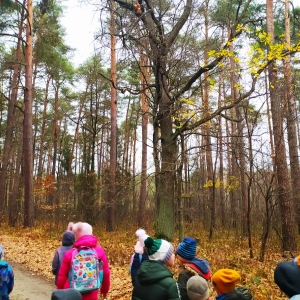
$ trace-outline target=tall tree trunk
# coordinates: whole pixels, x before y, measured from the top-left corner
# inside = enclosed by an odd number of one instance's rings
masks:
[[[37,176],[40,178],[42,178],[43,164],[43,160],[44,144],[45,134],[46,120],[46,116],[48,101],[48,95],[50,80],[51,78],[49,74],[46,82],[45,93],[44,101],[43,114],[41,129],[40,136],[40,147],[38,165],[38,169]]]
[[[140,48],[140,59],[141,63],[140,78],[142,93],[141,92],[142,112],[142,146],[141,169],[141,181],[139,201],[139,205],[138,222],[139,226],[145,225],[146,213],[146,209],[147,187],[147,149],[148,127],[148,118],[149,108],[148,101],[150,94],[149,89],[146,90],[150,77],[150,71],[148,65],[149,65],[148,61],[148,57],[144,54]]]
[[[300,171],[298,155],[298,149],[296,123],[296,105],[292,85],[291,62],[290,54],[288,55],[284,62],[284,68],[285,72],[284,76],[285,80],[285,85],[284,83],[285,90],[286,102],[288,107],[287,118],[287,127],[288,139],[289,153],[292,183],[293,187],[292,192],[292,197],[294,208],[295,213],[297,220],[298,229],[298,233],[300,233]],[[289,49],[290,45],[290,32],[289,1],[285,0],[285,28],[286,48]]]
[[[128,116],[130,108],[131,98],[129,97],[127,105],[127,108],[125,118],[124,131],[123,136],[124,134],[123,150],[122,165],[122,169],[121,171],[123,176],[125,170],[126,168],[126,174],[128,167],[129,151],[129,147],[130,129],[129,130],[130,125],[129,124],[131,119],[131,115],[129,120]]]
[[[2,161],[0,168],[0,190],[2,191],[0,194],[0,224],[1,222],[1,217],[4,210],[6,193],[5,190],[7,179],[8,174],[7,170],[12,139],[15,123],[15,105],[17,101],[18,93],[19,79],[20,69],[21,45],[23,29],[24,10],[24,6],[27,1],[24,0],[21,13],[21,18],[19,26],[18,36],[13,68],[13,75],[11,85],[12,89],[9,102],[8,102],[6,126],[5,139],[3,148]]]
[[[53,182],[54,184],[55,180],[56,166],[57,161],[58,141],[59,130],[58,117],[58,97],[59,87],[57,86],[58,87],[54,87],[55,91],[54,104],[54,111],[53,130],[53,148],[52,163],[51,174]],[[52,193],[49,195],[48,199],[49,205],[54,205],[54,200],[56,197],[55,193],[56,194],[55,189],[52,189]]]
[[[53,177],[53,179],[55,179],[56,165],[57,159],[58,141],[59,130],[58,119],[58,97],[59,89],[57,86],[55,89],[54,108],[54,118],[53,123],[54,121],[53,128],[53,149],[52,168],[51,174]]]
[[[281,211],[282,239],[282,251],[294,251],[297,249],[293,225],[291,195],[291,189],[286,160],[286,152],[284,140],[283,123],[283,119],[282,115],[283,111],[283,106],[278,88],[277,79],[278,81],[277,70],[275,66],[275,61],[268,66],[271,105],[275,150],[275,164],[276,168],[278,199]],[[271,42],[274,43],[274,27],[273,4],[273,0],[267,0],[267,31],[271,38]]]
[[[76,157],[76,155],[74,155],[75,146],[77,145],[78,139],[79,126],[81,118],[81,116],[85,100],[86,100],[87,90],[85,91],[85,95],[82,100],[80,104],[78,115],[78,117],[75,130],[74,135],[72,146],[72,149],[70,155],[69,165],[67,175],[69,179],[70,179],[72,172],[72,165],[74,157]],[[76,162],[75,165],[76,167]],[[76,174],[76,169],[75,172]]]
[[[210,122],[203,125],[204,130],[205,142],[205,154],[207,170],[207,181],[212,184],[208,184],[208,200],[210,212],[210,219],[209,238],[211,239],[213,236],[213,232],[215,225],[215,209],[214,184],[215,184],[214,179],[213,171],[212,152],[210,130]],[[203,110],[204,118],[209,116],[210,112],[209,97],[209,89],[208,74],[204,73],[204,83],[203,106]],[[204,58],[205,64],[208,64],[209,56],[208,57],[209,45],[209,37],[208,30],[209,32],[208,15],[208,7],[209,1],[207,0],[205,2],[205,36],[206,46],[204,52]]]
[[[236,133],[235,131],[236,137],[233,139],[236,143],[234,147],[235,151],[235,160],[239,165],[240,182],[241,198],[242,206],[241,204],[242,210],[241,214],[242,216],[242,232],[243,236],[247,236],[248,231],[247,230],[247,210],[248,212],[247,186],[246,177],[245,146],[243,138],[243,125],[242,121],[241,109],[238,104],[235,108],[235,116],[237,120],[239,120],[236,124]],[[235,72],[236,68],[236,65],[234,61],[233,57],[230,57],[230,67],[232,72],[230,74],[230,79],[231,87],[233,95],[233,101],[237,101],[236,100],[238,96],[238,91],[236,87],[237,81]],[[230,47],[230,51],[234,51],[232,44]],[[228,37],[230,36],[230,32],[228,32]],[[230,30],[230,28],[227,29]]]
[[[181,158],[178,164],[177,169],[177,197],[178,209],[177,207],[178,215],[178,223],[179,235],[178,237],[180,241],[184,238],[184,199],[182,196],[182,175],[183,165],[186,158],[185,159],[186,152],[185,147],[184,136],[180,134],[180,140]]]
[[[16,224],[18,216],[18,210],[17,199],[19,191],[20,185],[20,175],[21,171],[22,155],[23,151],[22,147],[23,133],[23,128],[21,128],[20,133],[18,150],[16,162],[16,168],[14,176],[14,182],[10,199],[9,212],[9,226],[14,227]]]
[[[33,183],[33,160],[32,137],[32,104],[33,100],[32,81],[33,77],[32,70],[33,55],[32,54],[33,30],[33,9],[32,0],[27,0],[27,14],[26,34],[25,57],[25,81],[24,100],[25,104],[24,113],[24,124],[23,141],[23,145],[24,177],[24,222],[23,224],[24,228],[29,228],[34,226],[34,206]]]
[[[157,100],[159,104],[159,111],[158,115],[161,134],[161,171],[158,176],[159,184],[157,189],[159,206],[158,209],[158,215],[156,225],[156,236],[160,238],[164,238],[170,241],[174,240],[174,201],[175,193],[174,184],[176,175],[175,175],[177,155],[176,137],[174,139],[172,127],[173,127],[170,100],[170,95],[165,91],[168,91],[168,85],[165,71],[166,69],[166,56],[158,56],[155,65],[157,66],[156,73],[157,86],[161,88],[157,96]]]
[[[116,190],[116,177],[117,155],[117,108],[116,71],[116,47],[115,26],[114,1],[112,0],[110,1],[111,17],[110,23],[111,45],[111,107],[111,131],[110,154],[110,164],[109,181],[107,205],[107,214],[106,231],[115,231],[115,212]]]
[[[222,118],[223,117],[219,116],[218,124],[219,128],[218,133],[218,138],[219,160],[219,180],[221,184],[220,187],[220,202],[219,200],[221,212],[221,225],[224,226],[225,224],[225,194],[224,173],[224,168],[223,147],[223,133]],[[218,103],[218,107],[221,107],[222,85],[224,84],[224,80],[222,74],[222,72],[219,77],[219,88]]]

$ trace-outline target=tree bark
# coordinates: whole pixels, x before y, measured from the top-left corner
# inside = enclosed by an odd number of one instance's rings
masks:
[[[288,107],[287,116],[287,128],[288,140],[289,154],[291,174],[292,184],[292,200],[294,207],[295,214],[298,228],[298,233],[300,233],[300,171],[298,153],[298,149],[296,123],[297,118],[296,115],[296,105],[292,85],[291,58],[289,54],[284,61],[284,74],[285,82],[284,86],[285,90],[286,102]],[[286,48],[288,49],[290,46],[290,29],[289,6],[289,1],[285,0],[285,28]]]
[[[115,231],[115,212],[116,190],[116,177],[117,155],[117,106],[116,73],[116,49],[115,26],[114,1],[112,0],[110,1],[111,9],[110,31],[111,37],[111,99],[111,125],[110,158],[110,162],[109,183],[107,205],[107,214],[106,231]]]
[[[282,237],[282,251],[293,251],[297,250],[293,225],[291,194],[291,189],[286,160],[286,152],[284,140],[283,121],[283,105],[281,100],[277,82],[278,78],[277,73],[277,69],[275,66],[275,62],[272,62],[268,68],[269,83],[271,104],[271,109],[273,124],[273,129],[275,149],[275,161],[277,181],[277,187],[278,197],[281,213]],[[267,31],[271,38],[271,42],[274,42],[274,27],[273,4],[273,0],[267,0]]]
[[[34,206],[33,183],[33,160],[32,137],[32,104],[33,100],[32,81],[33,76],[32,72],[33,68],[32,69],[33,56],[32,52],[33,32],[33,7],[32,0],[27,0],[27,14],[26,34],[25,57],[25,81],[24,100],[25,104],[24,115],[23,148],[24,174],[24,222],[23,224],[24,228],[30,228],[34,226]]]
[[[19,191],[20,185],[20,179],[21,167],[23,151],[22,145],[23,135],[23,128],[21,128],[20,133],[19,141],[20,141],[18,148],[17,156],[15,165],[16,171],[15,169],[14,179],[14,183],[12,188],[12,192],[10,197],[9,214],[9,226],[14,227],[16,224],[18,217],[18,210],[17,199]]]
[[[146,209],[147,187],[147,148],[148,128],[149,108],[148,101],[150,94],[149,90],[146,89],[150,78],[150,71],[148,67],[149,61],[148,57],[143,52],[140,47],[140,56],[141,66],[140,75],[141,89],[142,91],[141,95],[142,109],[142,146],[141,169],[141,181],[139,201],[139,207],[138,222],[139,226],[145,225],[146,215]]]
[[[13,133],[15,124],[15,105],[17,101],[18,94],[18,90],[20,71],[21,45],[21,41],[23,30],[24,8],[26,1],[24,0],[21,12],[21,18],[19,26],[18,36],[13,68],[13,75],[11,85],[12,90],[11,92],[10,99],[8,103],[7,114],[6,128],[4,146],[3,145],[2,163],[0,169],[0,190],[2,191],[0,194],[0,223],[2,222],[1,218],[4,211],[6,194],[5,189],[8,175],[7,170],[10,152],[12,140]]]

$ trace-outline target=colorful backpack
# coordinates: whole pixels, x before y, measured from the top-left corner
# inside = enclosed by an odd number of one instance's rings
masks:
[[[103,280],[103,262],[98,257],[96,250],[94,248],[84,247],[78,248],[80,249],[75,248],[72,254],[71,265],[69,274],[70,288],[73,288],[77,290],[81,293],[84,293],[99,289]]]

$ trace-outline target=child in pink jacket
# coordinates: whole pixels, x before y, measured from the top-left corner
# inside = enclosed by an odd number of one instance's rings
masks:
[[[75,236],[75,243],[73,248],[79,248],[83,246],[93,248],[96,250],[98,257],[103,263],[103,279],[101,287],[100,292],[105,299],[110,287],[110,271],[108,261],[104,249],[98,245],[98,238],[92,235],[92,227],[90,224],[81,222],[73,224],[75,223],[70,222],[67,229],[73,232]],[[59,271],[57,282],[57,289],[65,289],[70,288],[70,285],[68,275],[70,270],[72,258],[72,254],[75,249],[70,249],[65,253],[61,267]],[[82,300],[98,300],[98,289],[90,292],[84,293],[82,295]]]

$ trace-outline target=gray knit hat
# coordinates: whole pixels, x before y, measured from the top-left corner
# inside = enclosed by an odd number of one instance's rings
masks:
[[[75,289],[69,288],[71,289],[57,290],[52,292],[51,300],[82,300],[82,296],[79,291],[78,291]]]
[[[191,277],[190,278],[187,282],[187,293],[190,300],[207,300],[209,297],[210,292],[209,289],[207,281],[203,277],[196,275]]]

